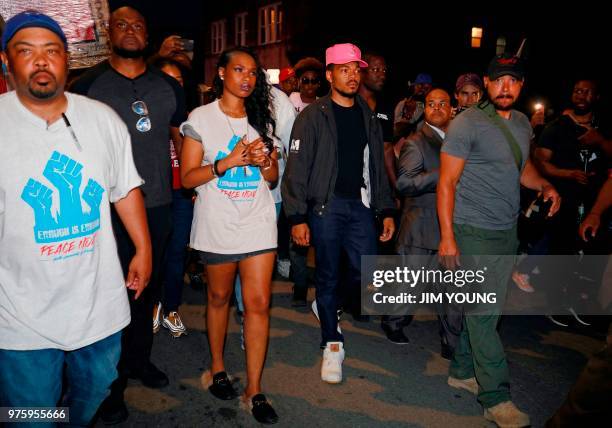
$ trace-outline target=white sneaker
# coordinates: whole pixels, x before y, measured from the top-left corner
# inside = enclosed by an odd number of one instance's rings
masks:
[[[312,311],[318,321],[320,322],[320,319],[318,311],[318,307],[315,299],[312,303],[311,308]],[[339,323],[342,312],[341,310],[337,310],[337,317],[338,321],[337,328],[337,332],[342,335],[342,331]]]
[[[163,313],[161,301],[154,305],[153,312],[153,333],[157,333],[160,329],[162,321],[162,315]]]
[[[321,377],[322,381],[333,384],[341,383],[342,379],[342,365],[345,355],[342,342],[328,342],[324,350],[321,368]]]
[[[168,329],[173,337],[177,338],[183,335],[186,335],[186,329],[177,311],[172,311],[168,316],[164,316],[162,323],[164,327]]]

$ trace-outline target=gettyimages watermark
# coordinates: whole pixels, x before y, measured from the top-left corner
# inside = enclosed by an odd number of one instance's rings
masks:
[[[572,311],[585,315],[612,315],[612,263],[609,255],[543,256],[465,255],[459,256],[459,264],[451,269],[442,265],[437,255],[405,255],[401,256],[362,256],[361,313],[372,315],[454,314],[458,311],[474,315],[502,314],[507,315],[565,315]]]

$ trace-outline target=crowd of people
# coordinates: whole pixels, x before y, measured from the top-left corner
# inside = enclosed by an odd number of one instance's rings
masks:
[[[599,83],[588,77],[575,80],[568,109],[547,124],[541,107],[530,118],[515,108],[526,80],[524,60],[508,53],[492,58],[482,79],[475,71],[458,76],[451,94],[426,73],[419,73],[394,108],[383,95],[388,72],[385,56],[344,42],[326,49],[324,63],[310,56],[281,71],[278,87],[273,86],[253,49],[234,46],[220,54],[208,102],[198,102],[193,71],[179,36],[168,36],[155,56],[146,58],[148,35],[145,18],[131,6],[113,10],[108,27],[112,53],[107,60],[68,81],[67,40],[57,21],[33,10],[10,17],[2,32],[2,63],[8,92],[0,97],[0,125],[4,150],[0,175],[0,406],[54,406],[61,402],[70,408],[71,425],[87,426],[97,413],[105,424],[116,424],[129,418],[123,395],[129,378],[158,389],[169,384],[168,376],[150,361],[154,335],[163,327],[176,339],[188,333],[179,313],[188,246],[206,272],[206,322],[211,365],[202,376],[203,385],[220,401],[239,398],[223,358],[232,299],[239,309],[247,377],[240,404],[259,422],[273,425],[279,418],[261,387],[269,336],[272,279],[276,270],[294,283],[292,306],[307,306],[309,246],[315,250],[315,297],[311,307],[321,326],[321,381],[340,384],[346,341],[339,323],[343,311],[362,321],[370,319],[360,308],[361,258],[365,255],[429,256],[453,270],[462,256],[481,255],[493,272],[490,287],[505,295],[508,282],[533,293],[535,272],[551,274],[564,294],[578,293],[568,281],[577,266],[548,269],[527,259],[515,266],[511,258],[521,249],[527,254],[610,254],[611,137],[609,117],[598,113]],[[450,361],[448,386],[472,392],[484,409],[484,417],[502,427],[529,426],[529,417],[512,403],[507,359],[497,328],[501,315],[495,311],[466,316],[464,308],[456,307],[439,312],[441,356]],[[557,426],[594,417],[602,410],[593,405],[593,389],[609,392],[610,344],[578,380],[591,385],[586,398],[579,385],[548,425]],[[389,341],[400,346],[409,342],[404,329],[413,319],[408,315],[382,315],[380,325]],[[524,207],[536,194],[546,208],[540,233],[520,233],[528,226]],[[559,326],[568,326],[571,320],[589,324],[574,307],[567,306],[568,317],[549,316]]]

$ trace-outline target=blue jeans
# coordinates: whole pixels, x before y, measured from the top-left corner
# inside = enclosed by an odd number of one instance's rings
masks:
[[[239,312],[244,313],[244,305],[242,296],[240,276],[238,271],[236,276],[234,286],[234,290],[236,301],[237,307]],[[280,202],[275,204],[277,220],[280,214],[281,204]]]
[[[69,407],[70,419],[69,426],[88,426],[101,403],[109,393],[111,384],[117,376],[117,364],[119,360],[121,348],[121,331],[106,338],[85,347],[72,351],[66,351],[55,349],[47,349],[27,351],[0,350],[0,406],[15,407],[45,407],[64,406]],[[64,365],[66,378],[68,383],[65,394],[61,397],[64,372]],[[55,423],[39,423],[31,425],[36,427],[55,426]],[[28,423],[20,426],[31,426]]]
[[[164,295],[162,301],[165,315],[175,310],[176,312],[182,300],[183,280],[186,257],[186,248],[189,241],[193,215],[193,204],[191,198],[191,192],[181,189],[177,190],[173,190],[172,215],[173,227],[166,250],[166,254],[164,270]]]
[[[361,200],[343,199],[331,199],[326,212],[321,215],[311,212],[309,216],[309,221],[311,233],[311,241],[315,249],[315,261],[316,265],[315,274],[317,307],[321,323],[322,338],[321,347],[325,347],[327,342],[338,341],[344,342],[343,336],[337,332],[337,315],[338,303],[337,292],[339,280],[339,266],[341,253],[344,249],[348,263],[347,292],[360,294],[361,268],[361,255],[377,255],[376,230],[373,211],[362,204]]]

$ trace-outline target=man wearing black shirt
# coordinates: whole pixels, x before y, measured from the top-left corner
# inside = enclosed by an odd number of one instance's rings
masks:
[[[362,77],[359,89],[359,95],[365,99],[368,105],[374,112],[381,125],[383,132],[385,163],[385,169],[392,189],[395,190],[397,180],[395,155],[393,148],[393,108],[384,103],[381,96],[387,77],[387,67],[385,59],[382,55],[374,52],[365,52],[364,58],[368,65],[362,72]],[[390,341],[397,344],[406,344],[410,342],[403,332],[403,327],[409,324],[412,320],[412,316],[394,315],[384,315],[381,321],[381,327]],[[379,253],[384,254],[396,254],[394,240],[379,244]],[[396,223],[399,218],[395,218]]]
[[[563,202],[558,215],[548,223],[547,237],[549,244],[548,252],[552,255],[569,255],[576,254],[581,250],[588,254],[605,254],[605,248],[599,248],[600,240],[596,240],[585,243],[579,241],[577,233],[578,227],[584,216],[591,208],[601,187],[607,178],[609,163],[599,143],[602,138],[598,130],[594,110],[598,97],[596,81],[588,80],[576,80],[571,95],[571,108],[565,110],[563,115],[550,123],[542,132],[535,150],[535,156],[543,173],[558,190]],[[559,266],[551,266],[548,272],[553,277],[545,282],[556,286],[548,291],[549,295],[564,299],[558,303],[565,306],[578,323],[585,324],[572,306],[582,291],[573,278],[573,272],[580,270],[579,266],[571,263],[567,262]],[[565,317],[548,317],[557,325],[566,326],[571,319],[569,315]],[[567,285],[565,293],[559,293],[560,284]]]
[[[127,125],[131,137],[134,162],[139,173],[144,179],[143,192],[152,247],[153,270],[149,285],[138,299],[130,293],[131,324],[123,331],[121,356],[118,368],[119,377],[112,385],[111,394],[101,406],[100,415],[106,424],[118,423],[128,418],[128,413],[122,396],[129,377],[139,379],[146,387],[159,388],[168,385],[168,377],[150,362],[153,339],[153,326],[152,317],[155,299],[159,294],[162,258],[171,228],[172,179],[168,135],[171,135],[178,152],[182,141],[177,129],[185,118],[185,104],[182,89],[176,81],[153,67],[148,67],[144,59],[147,36],[146,21],[139,12],[129,7],[121,7],[111,14],[109,29],[112,51],[110,59],[100,64],[80,77],[72,87],[73,91],[105,103],[114,109]],[[127,232],[113,212],[113,225],[120,261],[126,273],[135,250]]]
[[[369,65],[362,70],[362,77],[359,89],[359,94],[367,103],[370,109],[374,112],[382,127],[385,153],[385,168],[392,188],[395,188],[396,177],[395,158],[393,150],[393,107],[384,102],[381,96],[387,77],[387,67],[385,59],[382,55],[374,52],[365,52],[364,59]]]
[[[361,272],[361,255],[376,255],[376,235],[374,212],[378,211],[383,219],[383,231],[379,239],[386,242],[393,236],[395,225],[392,217],[394,205],[390,191],[389,183],[384,171],[383,138],[380,123],[365,101],[357,95],[361,77],[361,69],[369,64],[361,59],[361,51],[353,44],[339,44],[326,49],[326,77],[331,86],[331,94],[316,101],[303,110],[297,118],[292,131],[289,159],[282,186],[284,208],[292,228],[292,239],[299,245],[309,245],[312,237],[316,258],[316,307],[321,323],[322,337],[321,346],[324,350],[321,372],[322,381],[338,384],[342,379],[342,362],[344,358],[343,337],[338,325],[337,310],[337,295],[340,254],[343,249],[348,258],[349,289],[359,289]]]

